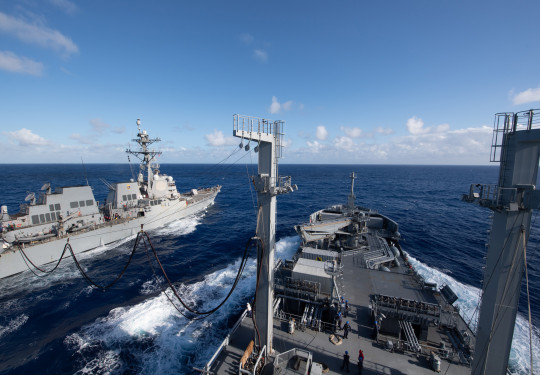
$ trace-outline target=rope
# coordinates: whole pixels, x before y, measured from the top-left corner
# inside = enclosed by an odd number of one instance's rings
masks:
[[[528,310],[529,331],[530,359],[530,367],[531,375],[533,374],[533,354],[532,349],[533,351],[532,334],[532,327],[531,309],[529,289],[528,271],[527,262],[526,247],[526,243],[525,236],[523,236],[524,257],[524,261],[526,281],[527,298]]]

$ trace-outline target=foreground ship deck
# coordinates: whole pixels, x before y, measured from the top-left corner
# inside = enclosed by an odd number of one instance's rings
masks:
[[[390,250],[392,245],[397,245],[397,225],[389,219],[370,211],[355,209],[354,213],[345,206],[335,206],[330,210],[324,210],[312,215],[312,223],[297,228],[305,241],[306,237],[312,241],[304,244],[292,261],[280,262],[275,275],[273,334],[273,349],[263,373],[283,373],[275,368],[276,356],[295,349],[311,352],[313,363],[319,363],[331,373],[341,373],[344,352],[348,351],[351,357],[350,371],[357,371],[357,357],[360,348],[365,356],[362,374],[432,374],[437,366],[443,374],[470,374],[470,349],[474,344],[474,336],[454,307],[451,294],[440,293],[434,284],[426,283],[406,262],[406,254],[396,248],[399,255]],[[213,374],[252,373],[253,369],[240,368],[240,363],[253,337],[254,326],[246,311],[215,357],[204,369]],[[344,312],[343,305],[329,302],[338,300],[342,296],[347,300],[350,308],[342,323],[349,321],[352,329],[347,339],[343,338],[343,330],[336,330],[334,318],[338,310]],[[334,344],[330,338],[333,333],[342,339],[340,344]],[[375,334],[374,316],[378,317],[380,330]],[[374,259],[374,252],[384,251],[385,246],[388,252]],[[294,333],[290,334],[290,323],[293,318],[296,326]],[[439,358],[439,366],[432,362],[432,352]],[[306,373],[300,369],[288,369],[288,373]],[[365,225],[353,226],[359,217]],[[315,271],[318,264],[326,273]],[[320,249],[312,248],[318,244],[322,245]],[[356,228],[359,232],[355,233],[350,228]],[[332,284],[324,283],[330,279]]]
[[[321,363],[328,367],[330,373],[344,373],[341,369],[343,354],[347,350],[351,356],[350,370],[356,372],[358,350],[362,349],[365,355],[363,374],[433,374],[434,372],[426,355],[418,355],[412,352],[390,352],[386,347],[386,337],[380,333],[379,340],[372,340],[373,325],[371,319],[369,304],[371,294],[378,293],[383,289],[392,289],[418,296],[421,292],[410,287],[415,282],[409,278],[388,277],[383,283],[379,277],[385,271],[367,270],[358,264],[358,255],[343,256],[344,269],[342,282],[351,307],[347,318],[350,322],[352,330],[341,345],[334,345],[330,340],[330,332],[307,329],[303,331],[297,330],[292,334],[288,334],[288,322],[274,317],[274,346],[275,352],[271,357],[271,361],[278,355],[294,348],[299,348],[312,352],[314,362]],[[238,373],[241,359],[253,336],[253,323],[244,313],[239,326],[228,339],[228,343],[208,368],[209,373],[221,375]],[[442,360],[441,372],[451,374],[470,374],[470,367],[459,363],[459,357],[448,360]],[[426,343],[439,347],[441,342],[445,342],[447,348],[452,346],[450,338],[434,329],[430,334]],[[273,366],[265,366],[265,373],[272,373]],[[343,336],[343,331],[338,331],[339,336]],[[352,287],[357,285],[362,287]]]

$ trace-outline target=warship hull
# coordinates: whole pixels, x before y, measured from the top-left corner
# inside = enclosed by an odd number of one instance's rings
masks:
[[[29,260],[38,267],[45,266],[50,263],[52,267],[61,257],[65,246],[68,242],[76,255],[126,238],[134,235],[141,230],[141,225],[146,231],[162,227],[168,223],[202,211],[214,203],[215,198],[219,191],[219,186],[200,193],[195,200],[171,200],[167,202],[163,202],[161,206],[154,206],[151,211],[142,217],[123,218],[112,220],[86,228],[77,232],[59,237],[54,237],[33,243],[14,246],[0,254],[0,278],[8,277],[33,268]],[[62,261],[72,258],[67,251]]]

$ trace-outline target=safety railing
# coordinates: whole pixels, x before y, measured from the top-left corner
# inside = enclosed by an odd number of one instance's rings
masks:
[[[530,110],[518,112],[517,113],[509,112],[499,113],[495,114],[494,127],[492,141],[490,160],[492,162],[499,162],[504,159],[504,155],[502,155],[504,135],[510,133],[523,130],[531,130],[536,128],[540,128],[540,109],[530,109]]]

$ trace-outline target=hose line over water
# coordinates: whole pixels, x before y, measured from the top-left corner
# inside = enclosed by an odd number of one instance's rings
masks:
[[[25,263],[28,267],[36,276],[41,277],[52,274],[58,267],[65,256],[68,250],[79,272],[90,286],[95,289],[106,290],[112,287],[122,278],[129,266],[141,242],[143,243],[148,262],[152,270],[154,276],[159,285],[160,281],[152,263],[149,252],[149,248],[163,275],[168,285],[176,299],[182,306],[194,316],[190,316],[185,314],[181,311],[163,288],[162,290],[166,297],[180,314],[189,319],[194,320],[204,319],[218,310],[222,307],[232,294],[241,278],[249,257],[249,248],[253,245],[254,241],[259,241],[262,245],[262,241],[257,237],[250,238],[247,242],[234,283],[225,298],[216,306],[210,310],[200,311],[191,307],[182,299],[166,272],[161,262],[148,234],[142,229],[136,236],[135,241],[128,260],[119,274],[115,277],[113,281],[105,285],[98,283],[87,274],[77,258],[73,249],[68,239],[64,247],[63,252],[53,268],[49,270],[43,269],[38,266],[30,259],[21,246],[18,247]],[[260,269],[257,276],[257,284],[258,284]],[[35,270],[41,272],[41,275],[35,272]]]

